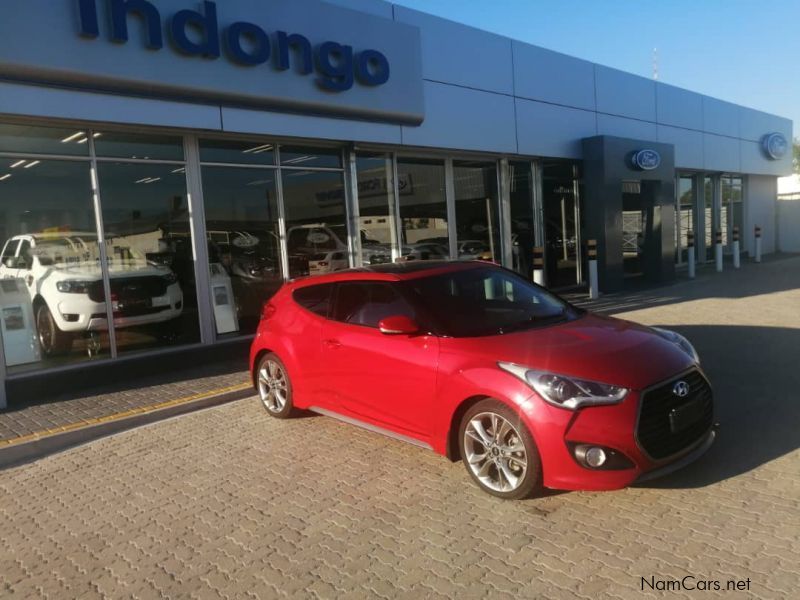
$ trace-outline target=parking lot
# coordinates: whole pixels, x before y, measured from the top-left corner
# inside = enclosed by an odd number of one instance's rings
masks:
[[[517,502],[501,502],[477,490],[461,465],[415,447],[318,416],[282,421],[271,420],[254,397],[119,434],[0,474],[0,596],[11,597],[377,598],[496,598],[700,597],[783,598],[796,596],[800,581],[800,272],[800,257],[784,257],[759,265],[745,264],[740,272],[704,273],[697,280],[603,299],[593,304],[598,310],[640,322],[674,328],[695,343],[716,392],[719,441],[701,461],[672,476],[622,491],[601,493],[550,493],[547,497]],[[721,590],[702,591],[704,581],[719,582]],[[698,590],[676,589],[675,579]],[[725,590],[730,580],[740,591]]]

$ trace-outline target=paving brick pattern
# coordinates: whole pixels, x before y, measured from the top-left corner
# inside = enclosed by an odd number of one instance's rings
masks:
[[[213,367],[189,368],[180,371],[180,380],[175,379],[175,373],[143,378],[135,382],[122,382],[78,394],[67,393],[51,396],[51,401],[39,403],[35,399],[11,406],[8,410],[0,412],[0,443],[37,432],[101,418],[185,397],[248,383],[247,369],[242,369],[240,364],[228,364],[224,362]]]
[[[477,490],[462,467],[432,453],[319,416],[282,421],[269,418],[255,399],[247,399],[120,434],[0,474],[0,597],[87,598],[586,598],[791,598],[800,587],[800,451],[797,355],[800,342],[800,258],[716,277],[709,295],[706,282],[674,286],[623,314],[639,321],[676,327],[696,342],[717,393],[721,438],[701,461],[661,481],[611,493],[565,493],[519,502],[502,502]],[[689,574],[700,580],[751,580],[747,592],[642,591],[641,578],[680,579]]]

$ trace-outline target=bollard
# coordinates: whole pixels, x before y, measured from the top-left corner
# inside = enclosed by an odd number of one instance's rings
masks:
[[[739,234],[739,230],[738,226],[734,226],[732,232],[733,259],[733,265],[735,269],[740,269],[740,249]]]
[[[755,262],[760,264],[761,260],[762,247],[761,232],[761,227],[756,225],[755,230]]]
[[[721,230],[717,230],[716,235],[715,253],[716,269],[717,272],[723,272],[723,257],[722,238],[722,234]]]
[[[587,252],[589,267],[590,299],[597,299],[599,296],[598,275],[597,258],[597,241],[593,239],[587,240]]]
[[[544,286],[544,247],[533,247],[533,282],[541,286]]]
[[[687,232],[687,242],[688,275],[690,279],[695,279],[695,255],[694,234],[691,230]]]

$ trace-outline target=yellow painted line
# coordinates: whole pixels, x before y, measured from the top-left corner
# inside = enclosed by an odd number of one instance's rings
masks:
[[[246,390],[253,387],[248,383],[216,389],[208,392],[203,392],[180,398],[128,410],[101,417],[91,418],[39,431],[9,439],[0,440],[0,447],[9,446],[39,439],[62,433],[100,424],[121,420],[132,416],[150,413],[160,410],[223,394]]]

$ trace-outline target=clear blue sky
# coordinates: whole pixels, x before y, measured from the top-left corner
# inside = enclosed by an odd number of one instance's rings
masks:
[[[392,0],[400,4],[571,55],[647,77],[652,77],[653,47],[658,48],[660,81],[793,119],[795,136],[800,136],[800,0],[419,0]]]

